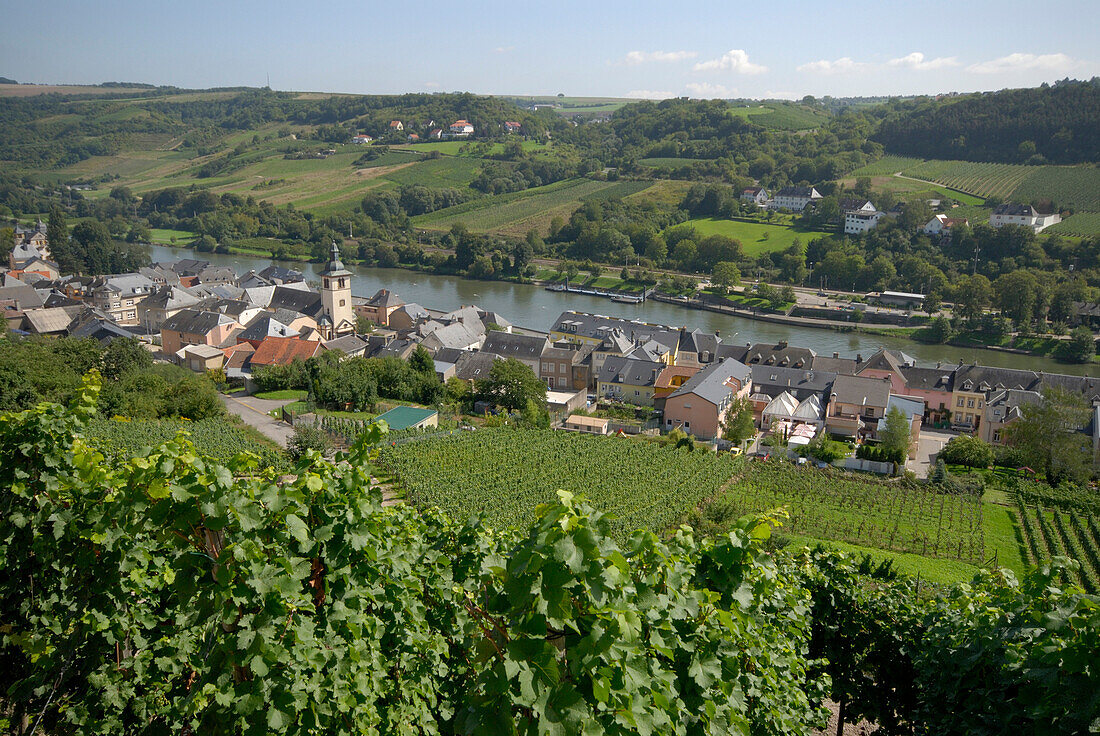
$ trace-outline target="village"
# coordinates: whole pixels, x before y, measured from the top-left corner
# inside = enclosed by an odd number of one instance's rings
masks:
[[[557,428],[591,434],[653,435],[680,431],[717,449],[764,454],[784,451],[792,456],[818,438],[830,437],[869,447],[878,442],[891,412],[901,412],[911,431],[904,467],[926,476],[941,446],[958,433],[972,434],[995,446],[1006,443],[1005,426],[1022,416],[1023,407],[1040,403],[1044,389],[1057,387],[1082,396],[1094,409],[1088,428],[1094,455],[1100,454],[1100,379],[963,363],[923,366],[904,353],[881,349],[871,355],[825,355],[781,341],[772,344],[723,342],[717,334],[564,310],[547,331],[512,324],[505,316],[472,304],[445,311],[406,300],[385,287],[370,296],[351,294],[352,273],[344,266],[334,242],[318,290],[308,285],[301,272],[275,265],[241,274],[196,258],[154,263],[135,272],[93,277],[60,274],[50,256],[43,223],[21,230],[0,287],[6,325],[16,335],[89,337],[105,344],[120,338],[137,338],[161,361],[177,364],[200,374],[224,374],[227,383],[254,392],[253,370],[304,361],[331,350],[348,357],[409,359],[422,347],[431,356],[440,383],[455,378],[471,384],[486,377],[495,362],[514,358],[546,386],[546,406]],[[731,407],[751,407],[753,432],[730,440]],[[433,407],[420,407],[396,428],[431,426],[437,421]],[[891,465],[851,456],[840,464],[851,469],[893,472]],[[485,404],[475,407],[482,413],[495,412],[497,407]]]

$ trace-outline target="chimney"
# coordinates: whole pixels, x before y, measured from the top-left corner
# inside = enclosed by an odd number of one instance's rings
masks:
[[[833,352],[833,356],[831,356],[835,359],[839,359],[839,352]]]

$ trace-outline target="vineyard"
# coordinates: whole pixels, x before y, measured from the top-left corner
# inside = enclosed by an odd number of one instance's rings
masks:
[[[489,524],[496,527],[526,525],[534,519],[537,504],[555,501],[558,489],[585,495],[598,509],[616,515],[612,525],[617,537],[626,538],[637,528],[663,530],[675,524],[685,511],[715,492],[744,465],[742,460],[710,453],[694,453],[622,438],[590,437],[565,432],[493,428],[447,437],[433,437],[381,450],[379,466],[396,477],[412,504],[437,505],[458,519],[481,513]]]
[[[172,439],[181,431],[187,431],[198,453],[208,455],[223,463],[241,452],[249,451],[259,455],[261,468],[272,467],[280,469],[288,467],[287,457],[281,451],[256,433],[230,423],[223,419],[209,419],[193,422],[185,420],[156,419],[140,420],[120,420],[97,418],[90,422],[85,432],[88,443],[109,458],[128,458],[137,455],[142,448],[155,446]]]
[[[1044,231],[1054,234],[1084,237],[1100,234],[1100,212],[1077,212],[1060,222]]]
[[[952,559],[979,565],[986,561],[982,502],[978,496],[939,493],[927,487],[915,484],[888,483],[873,479],[795,466],[785,462],[751,463],[741,476],[701,509],[702,518],[718,525],[732,522],[741,515],[781,506],[788,507],[790,518],[783,530],[799,535],[840,541],[879,549]]]
[[[1030,564],[1038,566],[1048,563],[1053,556],[1064,556],[1075,559],[1081,567],[1071,575],[1071,580],[1081,585],[1090,593],[1100,593],[1100,519],[1097,514],[1074,510],[1062,511],[1055,507],[1044,507],[1040,505],[1031,505],[1018,497],[1017,518],[1022,532],[1024,551]]]
[[[1038,166],[939,160],[930,160],[902,169],[903,175],[941,184],[945,186],[985,197],[996,197],[1006,201],[1030,202],[1040,199],[1051,199],[1060,207],[1086,211],[1090,213],[1100,212],[1100,168],[1085,166]],[[858,175],[867,175],[866,170],[888,160],[905,160],[900,157],[887,157],[859,171]],[[1080,228],[1091,224],[1083,219]],[[1078,232],[1073,234],[1093,234],[1095,229],[1085,233]]]
[[[850,172],[847,177],[857,177],[888,176],[916,166],[921,163],[921,159],[901,156],[888,155],[872,163]]]

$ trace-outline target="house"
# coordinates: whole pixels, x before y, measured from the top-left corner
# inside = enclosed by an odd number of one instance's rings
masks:
[[[785,209],[794,212],[801,212],[812,202],[822,198],[821,194],[812,186],[791,186],[779,190],[768,206],[773,209]]]
[[[743,346],[727,345],[723,344],[718,349],[719,358],[731,358],[749,365],[760,365],[806,369],[812,367],[815,356],[813,349],[791,346],[785,339],[773,344],[758,343]]]
[[[399,332],[410,330],[429,318],[429,314],[427,310],[419,304],[413,303],[408,303],[402,305],[391,311],[387,322],[387,326]]]
[[[354,136],[353,136],[351,140],[353,144],[369,144],[373,141],[373,137],[369,135],[363,134],[359,134]]]
[[[594,417],[578,414],[572,414],[565,421],[562,426],[563,429],[587,434],[607,435],[609,430],[610,420],[606,418]]]
[[[1022,417],[1024,408],[1029,405],[1038,405],[1042,399],[1040,392],[1015,389],[1002,389],[990,393],[982,414],[982,420],[979,426],[979,436],[982,440],[992,444],[1005,444],[1007,438],[1004,430],[1007,425]]]
[[[663,400],[678,390],[693,376],[701,369],[693,366],[675,365],[666,367],[660,372],[654,387],[654,395],[655,405],[659,408],[663,407]]]
[[[455,377],[470,383],[488,378],[492,365],[503,358],[497,355],[479,352],[460,351],[460,355],[454,360],[455,370]]]
[[[504,126],[505,132],[511,134],[520,132],[522,126],[519,122],[509,121],[505,121]]]
[[[835,372],[818,370],[761,365],[751,365],[751,375],[754,394],[759,394],[773,398],[784,392],[789,393],[799,402],[811,396],[827,397],[832,385],[837,376]]]
[[[428,134],[428,137],[433,140],[439,140],[442,138],[443,132],[441,128],[432,128]]]
[[[137,306],[156,290],[156,285],[146,276],[136,273],[130,273],[97,277],[91,287],[91,304],[106,313],[119,325],[138,325]]]
[[[389,129],[392,131],[404,131],[404,126],[401,120],[394,120],[389,123]]]
[[[630,359],[625,357],[608,357],[597,377],[597,395],[641,406],[652,406],[657,379],[663,369],[667,367],[664,363]]]
[[[1040,214],[1033,206],[1014,203],[1005,203],[996,207],[990,215],[989,223],[992,227],[997,228],[1007,225],[1016,225],[1030,228],[1037,233],[1050,226],[1058,223],[1062,220],[1058,213],[1048,214]]]
[[[184,309],[167,318],[162,324],[160,332],[162,351],[169,356],[176,355],[183,346],[201,344],[216,346],[226,341],[232,331],[240,326],[234,319],[221,313],[192,309]]]
[[[30,334],[56,336],[63,336],[67,334],[70,326],[84,307],[80,306],[67,306],[63,307],[42,308],[27,310],[23,313],[22,323],[19,328]]]
[[[942,421],[950,410],[952,399],[952,383],[954,371],[954,366],[932,368],[912,366],[902,366],[901,371],[906,382],[902,394],[920,399],[924,402],[927,421],[933,423]]]
[[[761,429],[770,429],[776,422],[790,421],[800,402],[788,392],[783,391],[770,401],[763,410],[761,414]]]
[[[289,337],[298,338],[300,334],[299,330],[284,322],[271,313],[264,312],[255,316],[250,322],[243,326],[243,330],[234,335],[236,343],[246,342],[258,349],[261,343],[270,337]]]
[[[885,305],[894,306],[910,310],[919,309],[922,305],[925,298],[924,294],[893,291],[884,291],[876,296],[870,294],[867,296]]]
[[[438,426],[438,412],[434,410],[407,406],[398,406],[376,417],[373,422],[386,422],[390,431],[399,431],[407,429],[419,429]]]
[[[421,343],[425,348],[432,352],[449,347],[464,350],[475,350],[480,347],[484,338],[484,334],[477,331],[464,322],[458,321],[434,329],[424,337]]]
[[[724,428],[725,415],[731,402],[750,393],[751,387],[751,369],[739,361],[728,358],[712,364],[698,372],[665,400],[664,417],[664,430],[669,431],[677,427],[701,439],[710,440],[719,438]]]
[[[499,355],[504,358],[514,358],[530,368],[536,375],[540,375],[540,363],[543,353],[549,346],[548,339],[544,336],[525,335],[516,333],[508,333],[497,331],[489,331],[480,349],[483,352]]]
[[[769,198],[766,189],[762,187],[751,187],[743,190],[740,196],[740,201],[750,202],[759,207],[766,206]]]
[[[909,431],[910,439],[906,454],[911,459],[915,459],[919,443],[919,436],[924,410],[923,402],[918,399],[891,395],[886,410],[887,415],[895,409],[902,412],[909,424]],[[885,428],[886,424],[885,414],[875,426],[875,436],[879,437]]]
[[[448,129],[449,135],[452,137],[468,137],[474,133],[474,126],[464,119],[460,119],[451,124]]]
[[[598,346],[607,341],[617,343],[617,349],[622,347],[623,343],[627,343],[631,346],[626,352],[653,339],[675,354],[680,342],[680,331],[667,326],[640,321],[609,317],[573,311],[566,311],[561,313],[550,329],[550,339],[555,342],[562,340],[579,343],[586,342]],[[594,359],[598,358],[598,354],[594,352]]]
[[[369,320],[376,325],[388,326],[390,317],[393,312],[404,305],[403,300],[393,292],[384,288],[378,290],[373,296],[361,301],[353,301],[354,313]]]
[[[872,213],[877,211],[873,203],[869,200],[861,198],[854,198],[846,197],[840,199],[838,203],[842,212],[859,212]]]
[[[563,341],[545,347],[542,352],[537,373],[540,379],[547,384],[548,388],[564,391],[587,390],[590,379],[590,361],[585,360],[591,355],[592,346],[581,346]]]
[[[306,360],[316,356],[325,350],[324,345],[319,341],[308,341],[299,339],[295,337],[268,337],[261,342],[251,357],[251,364],[253,368],[275,365],[288,365],[297,360]]]
[[[80,339],[92,339],[105,346],[116,339],[130,339],[136,337],[133,333],[120,327],[108,316],[97,310],[85,308],[74,320],[69,329],[69,336]]]
[[[697,328],[689,332],[686,328],[681,328],[675,354],[675,365],[700,368],[712,362],[718,358],[718,349],[720,341],[716,333],[703,332]]]
[[[272,264],[259,272],[257,276],[273,285],[282,285],[294,283],[304,282],[304,274],[300,271]]]
[[[556,418],[560,418],[586,406],[587,402],[587,389],[582,389],[575,391],[566,390],[562,391],[547,390],[546,395],[546,407],[550,414]]]
[[[364,355],[368,347],[368,343],[364,340],[355,335],[349,335],[329,340],[324,342],[324,346],[326,350],[338,350],[348,357],[358,357]]]
[[[825,422],[826,430],[831,434],[847,437],[861,438],[872,432],[877,423],[885,414],[891,394],[890,379],[847,375],[838,375],[834,381],[827,406],[827,413]]]
[[[860,210],[844,211],[844,233],[857,235],[865,233],[875,228],[884,215],[884,213],[874,210],[869,212]]]
[[[407,137],[407,141],[410,143],[416,143],[420,141],[420,136],[416,133],[410,133]]]
[[[224,352],[220,349],[212,346],[199,344],[185,346],[179,352],[183,355],[178,356],[181,365],[195,372],[200,372],[204,373],[209,370],[216,370],[223,367],[226,357]]]
[[[145,299],[137,307],[138,322],[150,333],[159,331],[165,320],[186,308],[191,307],[199,303],[200,299],[181,287],[175,286],[163,286]]]
[[[950,218],[943,214],[937,214],[922,228],[921,232],[930,235],[943,235],[950,232],[952,228],[960,226],[969,226],[969,222],[967,218]]]

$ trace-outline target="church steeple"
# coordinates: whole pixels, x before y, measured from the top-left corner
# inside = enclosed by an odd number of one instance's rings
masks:
[[[350,281],[352,274],[344,266],[340,259],[338,247],[334,240],[331,249],[330,259],[322,273],[322,297],[323,315],[321,327],[322,333],[328,339],[353,332],[355,323]],[[324,323],[326,317],[328,324]]]

